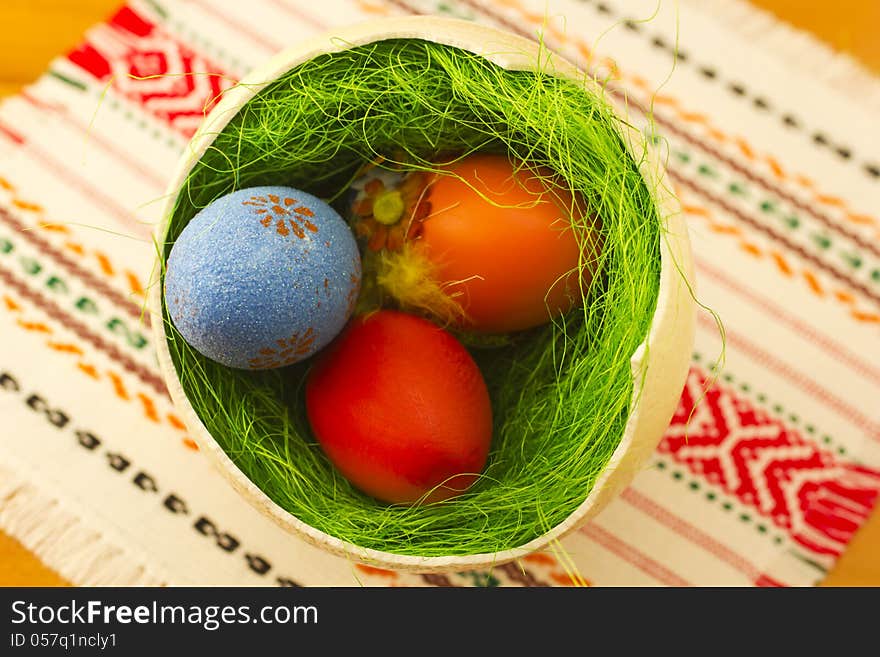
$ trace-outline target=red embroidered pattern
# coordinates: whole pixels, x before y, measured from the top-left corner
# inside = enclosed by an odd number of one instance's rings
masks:
[[[186,136],[193,134],[206,114],[217,101],[222,91],[232,86],[234,81],[216,65],[169,35],[130,8],[124,7],[107,22],[90,31],[85,41],[67,55],[70,60],[102,82],[110,82],[114,91],[144,108],[147,112],[164,121]]]
[[[848,542],[870,513],[880,489],[880,471],[839,459],[787,427],[782,422],[721,386],[715,385],[702,397],[707,377],[693,368],[689,375],[678,407],[658,451],[688,467],[691,472],[718,486],[789,533],[792,539],[805,548],[822,555],[840,555]]]

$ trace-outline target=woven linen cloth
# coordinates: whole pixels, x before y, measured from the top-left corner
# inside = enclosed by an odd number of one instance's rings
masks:
[[[87,33],[81,45],[53,61],[43,77],[0,105],[0,402],[0,525],[74,584],[465,586],[526,586],[588,584],[600,586],[812,586],[818,584],[870,513],[880,488],[880,339],[880,84],[809,39],[735,2],[652,2],[418,0],[134,0]],[[474,20],[537,39],[608,83],[610,92],[627,100],[631,123],[646,131],[652,124],[690,229],[696,263],[696,295],[724,324],[724,340],[710,311],[700,313],[691,370],[670,427],[652,458],[627,489],[596,518],[557,547],[488,571],[422,575],[379,570],[330,555],[287,534],[243,500],[198,451],[166,394],[143,305],[156,251],[151,236],[167,180],[213,98],[271,55],[318,32],[380,16],[434,13]]]

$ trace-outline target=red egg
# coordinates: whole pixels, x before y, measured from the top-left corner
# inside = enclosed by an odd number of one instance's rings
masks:
[[[409,504],[419,501],[434,502],[455,496],[470,487],[484,468],[489,451],[492,432],[492,414],[489,394],[481,372],[463,345],[436,324],[416,316],[393,310],[383,310],[352,320],[348,328],[318,356],[308,376],[306,388],[306,409],[314,434],[331,462],[352,484],[377,499],[396,504]]]

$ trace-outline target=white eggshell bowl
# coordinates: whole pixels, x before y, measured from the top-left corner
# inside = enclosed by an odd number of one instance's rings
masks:
[[[694,272],[689,238],[677,199],[671,193],[666,173],[657,155],[639,132],[621,121],[621,135],[655,197],[663,223],[660,248],[661,265],[657,305],[648,336],[630,357],[634,385],[631,411],[622,438],[585,500],[562,522],[535,540],[500,552],[438,557],[404,555],[364,548],[331,536],[305,523],[275,503],[239,470],[201,422],[182,388],[168,348],[162,314],[161,284],[150,287],[149,306],[155,320],[152,324],[158,358],[169,393],[189,431],[207,457],[245,499],[297,539],[301,539],[348,560],[396,570],[427,573],[487,568],[523,557],[553,544],[594,517],[629,484],[658,444],[674,412],[687,375],[695,328],[696,304],[693,295]],[[188,175],[218,134],[245,104],[275,79],[314,57],[388,39],[418,39],[468,50],[508,70],[533,70],[540,60],[542,70],[574,79],[596,93],[603,93],[590,78],[568,61],[547,52],[537,42],[503,31],[467,21],[428,16],[383,19],[337,28],[281,52],[249,74],[241,84],[228,91],[204,121],[172,175],[156,234],[157,242],[163,245],[177,197]],[[622,117],[622,106],[614,107]]]

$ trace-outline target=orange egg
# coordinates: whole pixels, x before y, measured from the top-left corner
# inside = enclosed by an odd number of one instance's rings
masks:
[[[517,171],[506,156],[478,153],[443,168],[428,185],[425,198],[430,204],[430,214],[422,221],[417,249],[433,263],[433,276],[448,294],[457,299],[467,317],[466,328],[480,333],[503,333],[527,329],[547,322],[554,316],[583,303],[582,292],[593,278],[588,266],[579,278],[578,269],[582,249],[571,223],[572,208],[581,215],[582,203],[575,203],[567,190],[548,186],[554,174],[540,169],[537,175],[525,167]],[[594,232],[584,240],[587,264],[595,259],[599,238]]]

